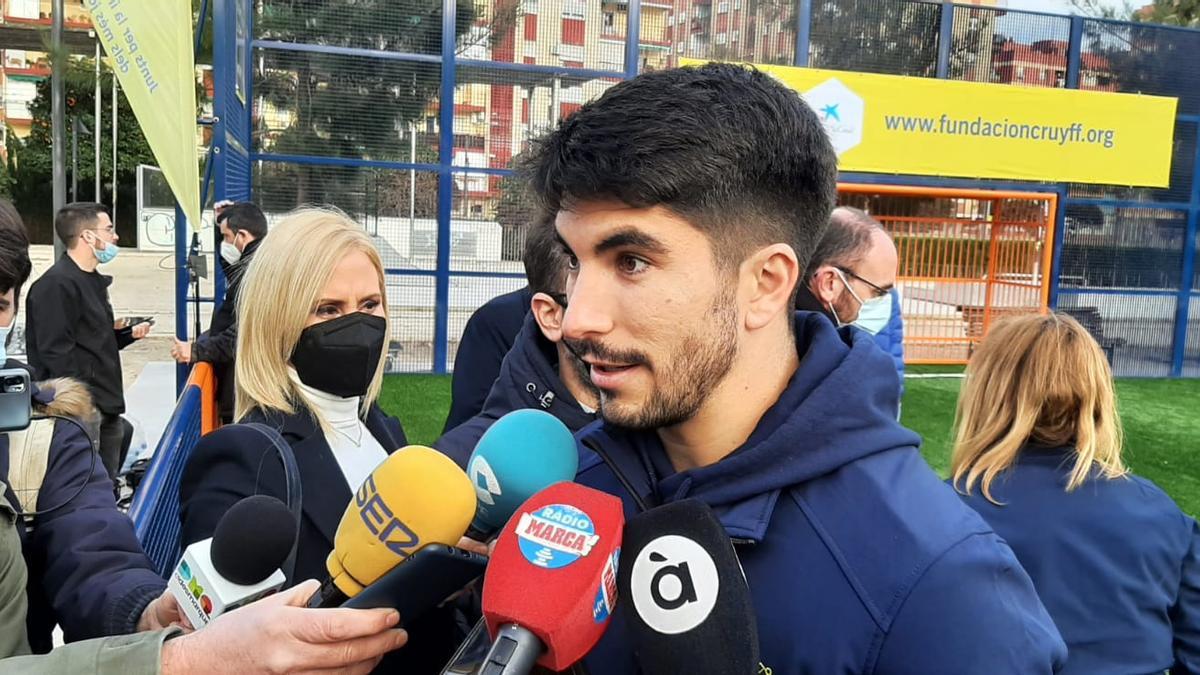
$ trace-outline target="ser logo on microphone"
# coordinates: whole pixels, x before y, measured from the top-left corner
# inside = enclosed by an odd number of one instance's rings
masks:
[[[396,517],[377,489],[373,473],[362,484],[355,496],[356,504],[359,509],[359,516],[369,531],[373,535],[390,550],[402,559],[406,558],[421,546],[420,537],[410,528]]]
[[[639,552],[632,566],[630,586],[631,599],[638,614],[649,627],[660,633],[673,635],[687,632],[702,623],[711,614],[717,599],[720,584],[714,560],[700,545],[688,538],[676,535],[665,535],[653,540]]]

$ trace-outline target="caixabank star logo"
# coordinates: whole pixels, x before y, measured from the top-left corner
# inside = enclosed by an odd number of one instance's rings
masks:
[[[830,78],[803,93],[802,97],[818,116],[827,133],[838,156],[862,143],[865,107],[863,98],[836,78]]]

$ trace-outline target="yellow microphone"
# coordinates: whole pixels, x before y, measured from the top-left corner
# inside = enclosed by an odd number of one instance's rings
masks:
[[[335,535],[334,548],[326,559],[329,576],[308,602],[308,607],[332,607],[340,605],[425,546],[432,544],[456,545],[475,517],[476,495],[470,480],[454,461],[437,451],[424,446],[408,446],[393,453],[373,471],[360,487],[343,515]]]

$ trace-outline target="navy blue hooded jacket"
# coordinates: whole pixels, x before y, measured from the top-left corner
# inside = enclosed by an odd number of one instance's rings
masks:
[[[716,464],[675,474],[655,433],[626,431],[598,423],[578,434],[581,442],[604,450],[634,488],[655,504],[695,497],[711,506],[734,541],[755,603],[763,671],[781,675],[850,673],[1031,675],[1052,672],[1066,660],[1066,649],[1027,576],[1003,541],[934,474],[917,451],[918,436],[895,422],[897,387],[889,358],[862,330],[835,330],[823,316],[800,311],[795,326],[800,365],[779,400],[766,412],[745,444]],[[592,672],[633,673],[638,670],[620,611],[587,660]],[[635,513],[633,502],[609,468],[593,453],[585,453],[578,481],[622,497],[628,518]]]
[[[1094,477],[1069,494],[1065,490],[1074,461],[1073,448],[1053,449],[1026,447],[1015,465],[991,484],[991,494],[1002,506],[984,499],[977,486],[965,499],[1009,544],[1028,573],[1069,648],[1069,660],[1063,673],[1095,675],[1160,673],[1169,668],[1175,673],[1200,673],[1200,545],[1196,521],[1181,512],[1172,499],[1150,481],[1137,476],[1115,479]]]
[[[495,421],[504,415],[515,410],[531,408],[544,410],[554,415],[573,433],[595,420],[596,415],[585,412],[560,379],[556,345],[544,337],[532,313],[528,313],[511,349],[504,358],[498,376],[489,393],[481,413],[446,433],[432,445],[464,467],[480,438]]]
[[[71,423],[59,420],[54,425],[47,469],[38,497],[37,508],[42,511],[65,503],[63,507],[35,518],[31,534],[21,528],[22,549],[29,572],[27,625],[31,648],[40,654],[51,650],[53,625],[62,625],[66,642],[134,632],[143,609],[164,591],[167,583],[157,575],[138,542],[131,521],[115,504],[111,480],[83,431]],[[34,411],[76,418],[86,425],[94,413],[86,385],[69,380],[40,383]],[[0,476],[7,477],[9,470],[9,435],[0,433]],[[9,487],[5,498],[18,509],[16,496]]]
[[[495,297],[476,310],[468,320],[455,355],[452,383],[451,405],[443,432],[451,430],[482,411],[487,397],[498,375],[503,358],[511,348],[531,307],[532,291],[527,287]]]
[[[874,338],[875,343],[882,349],[891,356],[900,379],[900,392],[902,397],[904,390],[904,378],[905,368],[903,344],[903,320],[901,311],[900,294],[898,289],[894,288],[889,293],[892,305],[890,317],[887,324]]]

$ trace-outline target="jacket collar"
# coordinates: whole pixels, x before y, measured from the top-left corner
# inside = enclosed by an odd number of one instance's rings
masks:
[[[580,474],[604,462],[598,453],[602,452],[628,482],[626,490],[632,489],[647,509],[674,501],[681,495],[686,495],[690,487],[685,477],[674,494],[660,494],[660,469],[651,449],[643,447],[638,438],[655,444],[658,438],[652,434],[638,435],[623,433],[598,421],[580,432],[578,436],[587,451],[581,455],[579,469]],[[756,544],[762,542],[765,537],[780,490],[775,489],[729,504],[711,505],[713,512],[730,537]],[[635,452],[628,452],[624,448],[632,448]]]
[[[257,411],[255,416],[244,420],[262,422],[278,430],[293,451],[302,486],[302,510],[332,546],[343,513],[353,497],[352,489],[343,478],[342,471],[317,422],[304,407],[297,413],[290,415]],[[386,423],[384,412],[373,404],[363,423],[389,454],[400,447],[401,439],[394,436]]]

